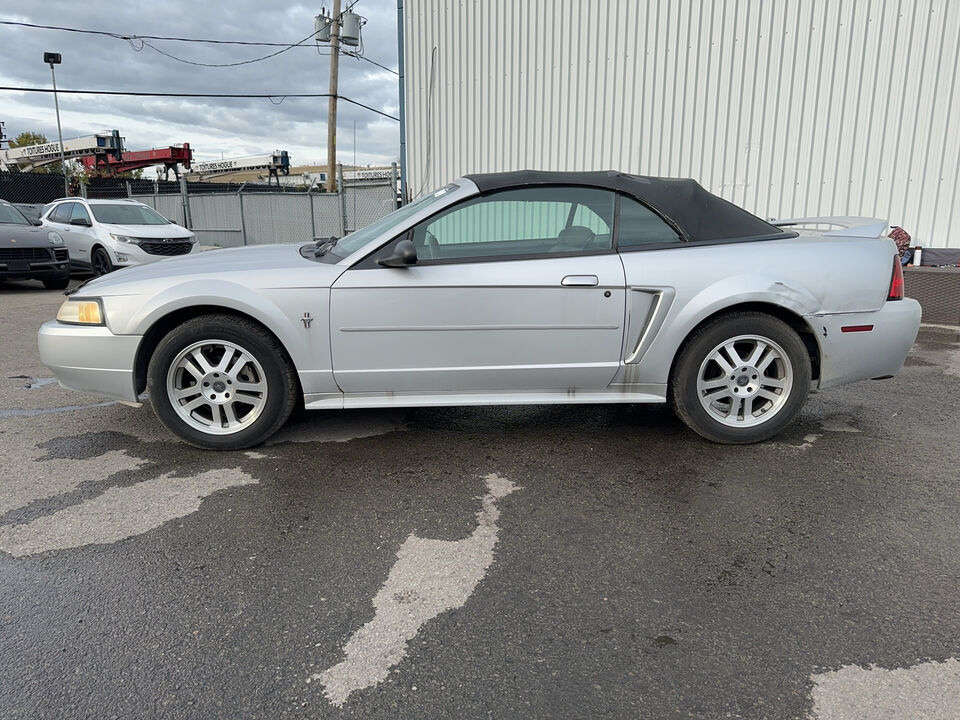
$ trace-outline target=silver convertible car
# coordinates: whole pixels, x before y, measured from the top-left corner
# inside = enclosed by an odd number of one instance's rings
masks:
[[[206,448],[233,449],[257,445],[277,431],[300,401],[309,409],[565,403],[669,403],[690,428],[714,442],[750,444],[774,436],[798,416],[809,390],[870,378],[889,377],[900,369],[919,329],[920,306],[903,296],[903,282],[894,242],[884,237],[885,221],[816,218],[820,232],[803,231],[801,221],[773,225],[709,193],[692,180],[635,176],[614,172],[564,173],[524,171],[466,176],[339,240],[297,245],[273,245],[220,250],[123,270],[87,283],[64,302],[56,318],[39,329],[40,355],[64,386],[136,404],[145,390],[161,422],[186,442]]]

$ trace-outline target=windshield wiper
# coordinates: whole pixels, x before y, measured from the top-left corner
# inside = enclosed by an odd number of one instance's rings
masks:
[[[316,239],[316,249],[313,256],[317,257],[322,256],[336,245],[339,239],[337,236],[331,235],[328,240]]]

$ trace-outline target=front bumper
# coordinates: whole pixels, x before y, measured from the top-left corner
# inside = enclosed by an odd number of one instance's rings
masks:
[[[53,321],[43,324],[38,332],[38,344],[42,362],[55,374],[61,384],[66,388],[128,402],[137,402],[137,394],[134,385],[134,369],[136,355],[142,336],[132,335],[114,335],[107,327],[70,325]]]
[[[32,259],[28,261],[16,261],[0,260],[0,278],[9,280],[30,279],[38,280],[51,279],[58,279],[69,277],[70,267],[70,262],[68,257],[62,260],[50,259]]]
[[[887,301],[879,311],[860,313],[844,313],[808,316],[806,320],[816,332],[821,352],[820,389],[850,382],[893,375],[899,372],[917,336],[921,319],[921,307],[917,301],[906,298],[898,301]],[[870,330],[851,331],[851,329],[870,327]]]

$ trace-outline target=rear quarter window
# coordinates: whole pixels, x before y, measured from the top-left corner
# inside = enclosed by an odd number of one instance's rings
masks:
[[[621,195],[620,200],[620,211],[618,231],[618,249],[622,250],[639,249],[647,245],[667,243],[680,243],[681,239],[677,232],[658,215],[650,209],[632,198]]]

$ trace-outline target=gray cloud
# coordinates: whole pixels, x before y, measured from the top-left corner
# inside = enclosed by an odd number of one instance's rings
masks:
[[[176,62],[146,46],[106,37],[0,25],[0,84],[49,87],[50,73],[41,56],[44,51],[61,52],[64,63],[56,69],[59,88],[174,92],[255,93],[326,93],[328,88],[329,57],[312,44],[257,63],[228,68],[202,68]],[[66,138],[111,129],[120,130],[130,150],[190,141],[198,158],[240,155],[290,149],[295,165],[325,161],[327,100],[286,98],[276,105],[265,99],[191,99],[61,95],[60,104]],[[79,3],[69,0],[54,0],[42,3],[22,3],[15,13],[0,13],[2,19],[122,33],[294,43],[309,34],[320,6],[247,0],[205,3],[176,0],[148,3]],[[338,104],[338,151],[340,161],[351,162],[355,152],[360,163],[390,162],[398,158],[400,124],[343,101]],[[397,77],[358,59],[340,58],[340,94],[397,116],[399,106]],[[368,19],[362,34],[367,56],[389,67],[397,67],[396,4],[393,0],[360,0],[355,10]],[[24,130],[37,130],[51,137],[57,135],[52,98],[45,94],[3,94],[3,117],[9,138]],[[150,41],[165,51],[196,62],[225,63],[259,57],[280,48]]]

